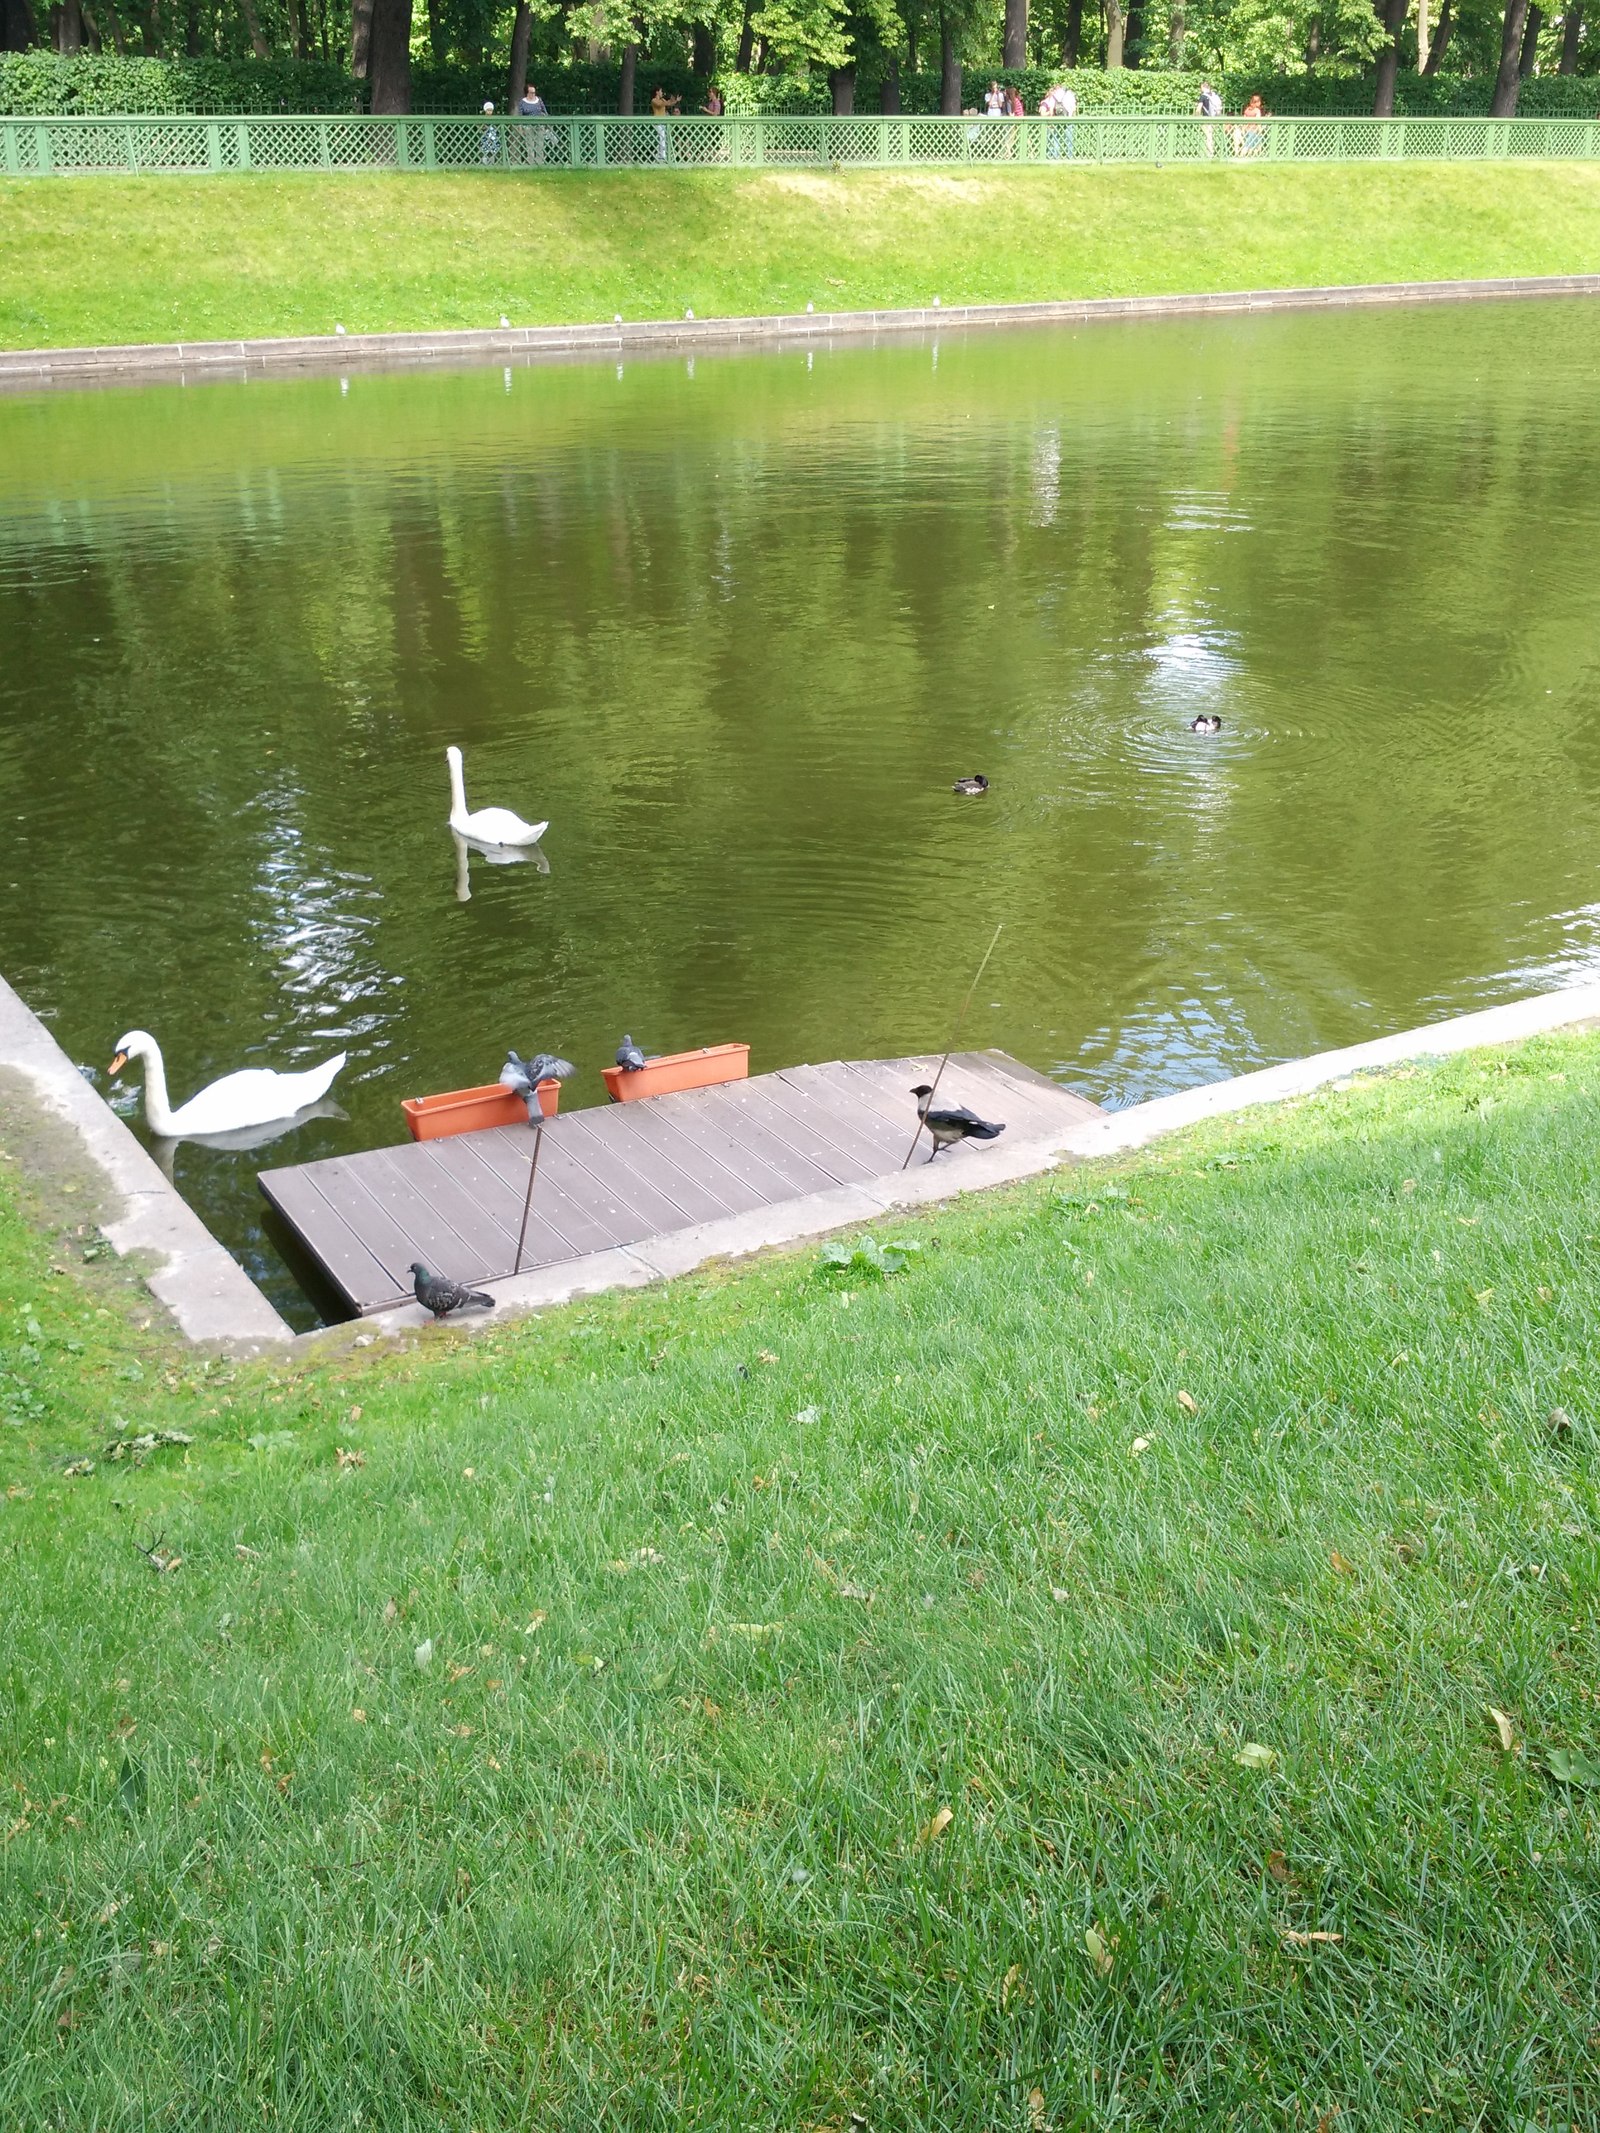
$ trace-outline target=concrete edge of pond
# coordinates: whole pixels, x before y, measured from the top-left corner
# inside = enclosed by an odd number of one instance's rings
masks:
[[[477,1331],[509,1316],[551,1307],[611,1289],[641,1287],[709,1264],[826,1236],[840,1229],[1044,1174],[1066,1160],[1099,1158],[1133,1150],[1196,1124],[1309,1093],[1363,1071],[1520,1040],[1557,1029],[1600,1022],[1600,983],[1564,988],[1158,1098],[1048,1136],[985,1149],[981,1162],[950,1171],[923,1164],[900,1176],[840,1188],[662,1235],[496,1284],[497,1311],[451,1322]],[[429,1322],[419,1307],[409,1306],[356,1322],[374,1334],[408,1336]],[[308,1344],[329,1336],[309,1333],[298,1338]]]
[[[0,351],[0,391],[152,381],[236,380],[273,372],[351,372],[494,361],[658,353],[815,343],[956,328],[1061,324],[1537,297],[1600,296],[1600,273],[1166,295],[1092,298],[1009,304],[931,306],[897,309],[507,328],[308,336],[288,338]]]
[[[71,1128],[119,1211],[99,1225],[119,1256],[139,1255],[146,1284],[188,1341],[247,1353],[282,1347],[293,1338],[292,1329],[161,1172],[148,1152],[79,1072],[48,1031],[4,979],[0,977],[0,1065],[19,1072],[42,1107]]]

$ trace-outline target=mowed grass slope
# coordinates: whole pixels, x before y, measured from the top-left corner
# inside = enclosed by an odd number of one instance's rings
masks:
[[[891,1229],[925,1248],[893,1277],[821,1268],[816,1252],[386,1356],[377,1348],[299,1369],[205,1368],[129,1322],[105,1265],[0,1215],[3,1700],[0,1704],[0,2123],[9,2128],[664,2128],[1549,2127],[1595,2121],[1600,1951],[1594,1872],[1600,1745],[1596,1627],[1600,1040],[1586,1035],[1411,1070]],[[137,1467],[102,1454],[115,1419],[194,1434]]]
[[[378,175],[0,181],[0,346],[18,347],[358,331],[572,322],[773,312],[975,302],[1600,270],[1600,164],[1239,167],[1224,161],[1204,169],[1092,168],[1007,172],[827,172]]]

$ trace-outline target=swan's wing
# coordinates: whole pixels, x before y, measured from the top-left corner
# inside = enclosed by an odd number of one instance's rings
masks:
[[[547,821],[529,825],[509,810],[501,808],[485,808],[469,816],[466,832],[470,837],[493,844],[516,846],[536,843],[548,827]]]
[[[245,1069],[219,1079],[173,1112],[173,1123],[178,1135],[231,1132],[287,1117],[323,1095],[345,1063],[346,1054],[341,1056],[305,1073],[286,1074],[267,1069]]]

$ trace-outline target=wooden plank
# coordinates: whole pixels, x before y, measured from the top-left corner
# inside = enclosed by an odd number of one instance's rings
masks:
[[[598,1109],[569,1115],[560,1145],[576,1171],[594,1181],[594,1191],[605,1194],[621,1209],[628,1209],[638,1226],[628,1242],[691,1225],[692,1219],[657,1178],[648,1177],[630,1163],[627,1153],[605,1134],[606,1113]]]
[[[486,1133],[464,1133],[428,1143],[439,1166],[496,1227],[504,1272],[512,1271],[527,1192],[527,1174],[533,1158],[533,1135],[519,1125]],[[607,1252],[619,1239],[615,1224],[562,1188],[555,1139],[547,1134],[527,1225],[522,1265],[534,1268],[562,1258],[581,1258],[585,1252]]]
[[[479,1282],[507,1271],[506,1255],[492,1227],[468,1204],[461,1210],[461,1227],[444,1207],[412,1187],[401,1159],[421,1152],[434,1144],[420,1143],[399,1149],[371,1151],[353,1172],[353,1180],[367,1196],[367,1206],[351,1205],[349,1219],[367,1237],[369,1219],[381,1215],[407,1238],[407,1264],[419,1259],[435,1273],[456,1281]]]
[[[659,1098],[649,1105],[662,1132],[672,1135],[684,1152],[691,1150],[699,1165],[715,1165],[716,1191],[725,1198],[738,1193],[740,1213],[798,1196],[781,1172],[760,1155],[741,1145],[719,1124],[710,1107],[695,1097],[717,1093],[708,1091]],[[816,1190],[825,1188],[831,1181],[820,1175]]]
[[[1070,1125],[1078,1120],[1103,1116],[1100,1107],[1072,1090],[1003,1053],[962,1053],[953,1055],[952,1064],[994,1086],[1008,1096],[1015,1089],[1026,1100],[1034,1100],[1060,1111],[1063,1124]]]
[[[865,1175],[884,1175],[898,1167],[910,1129],[903,1135],[871,1107],[863,1104],[829,1077],[829,1069],[813,1066],[785,1069],[770,1082],[771,1096],[839,1150],[872,1165]]]
[[[308,1174],[313,1165],[261,1173],[258,1181],[264,1195],[347,1302],[360,1312],[400,1300],[402,1294],[393,1277],[324,1194],[317,1180]]]
[[[743,1092],[740,1106],[779,1138],[800,1149],[835,1185],[858,1182],[880,1174],[883,1157],[876,1145],[855,1134],[857,1153],[844,1146],[835,1117],[790,1088],[780,1096],[778,1077],[768,1076],[737,1085]]]
[[[361,1177],[383,1151],[369,1151],[352,1156],[328,1158],[306,1167],[313,1182],[380,1264],[398,1290],[410,1290],[409,1263],[419,1256],[413,1235],[396,1221],[385,1205],[372,1197]]]
[[[1015,1139],[1046,1135],[1072,1122],[1063,1109],[1043,1097],[1004,1091],[992,1080],[968,1075],[952,1061],[939,1084],[937,1103],[966,1106],[982,1116],[1004,1124]],[[918,1062],[912,1062],[902,1078],[895,1062],[850,1062],[845,1069],[849,1086],[874,1091],[881,1100],[899,1103],[906,1118],[908,1136],[916,1116],[915,1100],[909,1093],[916,1077]],[[928,1080],[938,1068],[935,1060],[927,1068]]]
[[[784,1196],[773,1179],[769,1190],[756,1189],[692,1135],[683,1133],[672,1124],[666,1112],[680,1100],[671,1096],[617,1105],[615,1118],[607,1117],[605,1132],[625,1147],[640,1171],[681,1202],[697,1198],[707,1212],[686,1216],[683,1226],[737,1212],[746,1212]]]
[[[780,1114],[776,1127],[764,1116],[749,1092],[760,1084],[748,1081],[711,1088],[693,1106],[672,1114],[675,1121],[688,1113],[707,1132],[726,1135],[729,1145],[771,1170],[784,1189],[777,1197],[800,1196],[832,1189],[842,1181],[818,1160],[802,1133],[786,1129]]]

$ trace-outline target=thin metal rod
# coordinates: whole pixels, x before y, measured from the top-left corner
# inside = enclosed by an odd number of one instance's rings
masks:
[[[975,975],[956,1021],[949,1044],[942,1058],[926,1102],[930,1110],[944,1070],[954,1049],[978,986],[1003,929],[1002,921],[996,927],[994,934]],[[901,1171],[908,1168],[921,1136],[925,1114],[921,1116]]]
[[[531,1161],[528,1184],[519,1232],[513,1275],[519,1274],[530,1213],[535,1181],[542,1144],[544,1126],[542,1116],[535,1129],[535,1144]]]

